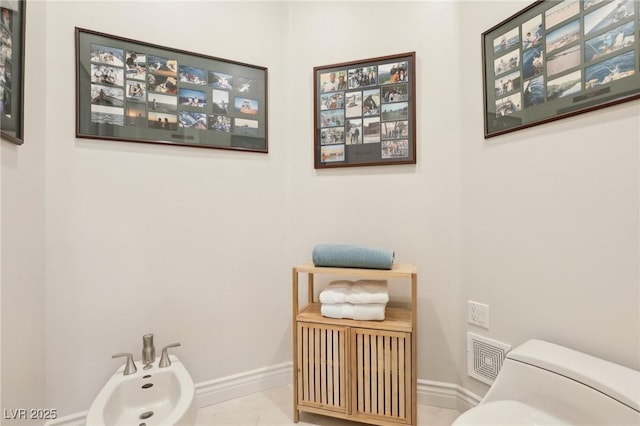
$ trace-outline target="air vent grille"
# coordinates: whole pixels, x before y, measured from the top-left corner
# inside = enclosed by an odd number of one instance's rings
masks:
[[[467,350],[468,372],[469,376],[490,385],[494,382],[503,364],[505,357],[512,346],[469,332],[467,334]]]

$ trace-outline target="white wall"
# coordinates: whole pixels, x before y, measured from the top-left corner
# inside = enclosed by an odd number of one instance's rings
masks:
[[[589,113],[483,141],[482,114],[480,34],[524,7],[529,2],[466,2],[461,5],[459,23],[463,29],[460,48],[461,66],[467,76],[461,80],[462,98],[461,171],[461,306],[469,299],[490,304],[490,331],[473,330],[516,346],[529,338],[547,339],[640,370],[639,183],[640,104],[636,101]],[[463,386],[480,393],[487,387],[461,375]]]
[[[27,7],[26,38],[25,97],[34,101],[25,102],[25,143],[20,146],[1,140],[1,196],[2,210],[0,226],[1,230],[1,326],[1,376],[2,409],[43,408],[46,402],[45,379],[46,342],[45,329],[45,239],[44,170],[45,166],[44,147],[47,137],[43,123],[47,113],[42,97],[45,92],[45,83],[41,70],[45,66],[43,54],[45,41],[43,32],[32,29],[44,29],[46,24],[45,5],[40,2],[29,2]],[[15,424],[32,424],[25,420],[16,420]],[[9,420],[2,419],[1,424],[13,424]]]
[[[515,345],[531,337],[551,339],[639,369],[638,223],[640,108],[637,101],[488,140],[482,138],[480,33],[527,4],[506,2],[237,2],[52,2],[41,10],[35,38],[46,44],[29,72],[46,69],[46,79],[31,77],[26,99],[39,121],[30,123],[31,144],[16,148],[2,142],[2,406],[9,390],[25,395],[15,404],[32,407],[43,404],[46,373],[46,405],[63,415],[86,410],[100,387],[120,362],[109,358],[114,352],[133,351],[138,359],[142,333],[154,332],[157,347],[179,340],[183,346],[176,351],[199,382],[291,360],[290,266],[308,260],[315,243],[344,242],[393,247],[399,260],[419,265],[419,379],[459,384],[481,395],[487,387],[465,376],[466,301],[471,298],[491,305],[491,330],[479,333]],[[269,155],[75,138],[74,26],[260,65],[269,68]],[[417,165],[313,170],[313,67],[410,51],[417,52]],[[28,230],[36,269],[12,251],[22,247],[18,230]],[[41,375],[33,381],[18,382],[34,364]],[[32,328],[46,345],[33,347],[27,337]],[[6,346],[19,339],[22,358]],[[32,308],[5,310],[9,303]],[[26,285],[11,270],[24,272]],[[8,315],[16,329],[7,331]]]
[[[419,299],[418,378],[450,382],[457,382],[457,367],[451,361],[461,349],[457,337],[460,333],[458,293],[459,284],[458,263],[459,173],[459,116],[448,112],[458,110],[460,70],[457,63],[457,40],[460,29],[456,20],[456,5],[452,2],[354,2],[301,2],[290,5],[291,51],[291,86],[302,89],[289,94],[297,107],[292,113],[288,135],[290,142],[290,185],[291,219],[289,223],[292,264],[309,260],[314,245],[325,242],[348,243],[387,247],[395,249],[397,261],[417,263],[419,274]],[[361,59],[411,52],[416,51],[417,95],[417,164],[313,170],[313,67]],[[447,66],[441,66],[446,57]]]
[[[102,385],[123,360],[111,360],[113,352],[133,352],[139,360],[143,334],[153,331],[157,350],[174,341],[183,345],[174,351],[187,365],[196,383],[283,362],[290,358],[290,291],[283,231],[285,227],[286,121],[276,118],[287,116],[282,92],[287,85],[281,48],[285,41],[284,4],[274,3],[149,2],[55,2],[49,5],[47,17],[47,70],[47,91],[46,108],[54,112],[47,119],[47,261],[47,404],[65,414],[86,410]],[[264,154],[79,139],[74,138],[75,108],[74,26],[268,67],[269,71],[269,155]]]

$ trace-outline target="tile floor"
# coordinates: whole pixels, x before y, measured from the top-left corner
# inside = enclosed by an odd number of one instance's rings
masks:
[[[292,386],[288,385],[253,394],[200,409],[195,426],[272,426],[293,425],[292,398]],[[453,421],[460,413],[454,410],[434,407],[418,404],[418,425],[450,426]],[[303,426],[317,425],[322,426],[359,426],[363,424],[309,413],[301,413],[298,425]]]

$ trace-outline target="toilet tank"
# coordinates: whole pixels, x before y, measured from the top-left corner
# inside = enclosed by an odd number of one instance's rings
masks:
[[[538,340],[531,340],[509,352],[496,380],[479,405],[496,401],[515,400],[548,414],[568,424],[595,425],[640,425],[640,372],[558,345]]]

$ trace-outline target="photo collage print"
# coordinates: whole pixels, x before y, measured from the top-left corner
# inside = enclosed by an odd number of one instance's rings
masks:
[[[190,129],[229,133],[247,136],[257,136],[260,122],[256,119],[260,106],[257,98],[257,80],[211,70],[203,69],[181,64],[175,59],[142,52],[116,48],[92,43],[90,48],[91,62],[91,123],[165,130]]]
[[[519,25],[496,37],[493,41],[493,70],[495,85],[495,105],[486,105],[495,108],[495,116],[505,116],[517,113],[522,110],[580,93],[634,75],[636,71],[636,23],[634,19],[638,2],[633,0],[564,0]]]
[[[378,159],[398,159],[409,158],[409,143],[410,79],[415,78],[410,74],[408,61],[357,67],[346,67],[319,74],[318,126],[321,163],[345,162],[347,146],[362,144],[378,144],[379,148]]]

